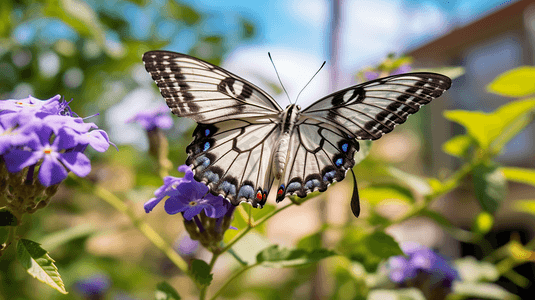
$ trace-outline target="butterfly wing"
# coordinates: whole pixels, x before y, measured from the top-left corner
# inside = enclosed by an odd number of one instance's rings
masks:
[[[282,110],[275,100],[255,85],[219,67],[188,55],[166,51],[151,51],[145,53],[142,58],[146,69],[155,81],[172,112],[180,117],[188,117],[199,123],[208,124],[236,118],[259,117],[271,114],[279,114]]]
[[[374,140],[379,138],[384,134],[392,131],[397,124],[404,123],[409,115],[417,112],[421,106],[426,104],[438,97],[451,86],[451,79],[441,74],[422,72],[396,75],[371,81],[344,89],[329,95],[317,101],[302,111],[302,115],[330,124],[349,135],[358,139],[369,139]]]
[[[277,191],[277,202],[283,200],[286,196],[295,194],[300,197],[304,197],[309,193],[317,190],[322,192],[326,190],[329,185],[334,182],[343,180],[347,171],[353,167],[355,163],[354,158],[354,153],[359,150],[359,145],[357,141],[338,128],[327,123],[315,120],[311,118],[301,117],[293,129],[289,145],[288,163],[284,175],[284,179],[279,187]]]
[[[316,190],[323,191],[332,183],[344,179],[347,171],[355,165],[354,153],[359,150],[359,145],[356,139],[378,139],[384,134],[390,132],[398,124],[404,123],[409,115],[417,112],[421,106],[438,97],[451,86],[451,80],[447,77],[439,74],[429,73],[412,73],[392,76],[368,82],[341,90],[325,97],[317,101],[301,112],[300,118],[295,127],[292,134],[289,151],[289,159],[286,168],[283,182],[279,187],[277,195],[277,201],[281,201],[285,196],[292,195],[303,197]],[[358,209],[353,208],[353,212],[358,216]],[[351,205],[359,206],[357,202]]]
[[[199,124],[194,132],[194,140],[187,148],[188,157],[186,164],[192,167],[195,179],[208,185],[212,194],[219,194],[230,200],[236,206],[242,201],[250,202],[254,207],[263,206],[274,180],[271,165],[271,156],[273,148],[280,134],[280,127],[276,119],[264,119],[238,119],[223,121],[212,124]]]

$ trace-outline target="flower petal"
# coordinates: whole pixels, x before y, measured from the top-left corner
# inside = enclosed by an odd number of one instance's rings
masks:
[[[91,170],[91,166],[90,161],[83,153],[77,152],[67,152],[65,153],[59,153],[59,160],[71,171],[75,174],[80,177],[84,177],[89,174]]]
[[[4,162],[9,172],[13,173],[18,172],[24,168],[31,165],[35,164],[42,158],[43,154],[41,151],[36,152],[32,152],[20,150],[11,150],[3,155]]]
[[[66,178],[68,173],[58,160],[52,155],[45,155],[42,163],[39,169],[39,175],[38,177],[40,182],[45,186],[50,186],[56,184],[60,182]]]

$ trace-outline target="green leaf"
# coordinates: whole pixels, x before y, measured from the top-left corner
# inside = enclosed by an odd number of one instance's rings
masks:
[[[463,67],[458,66],[454,67],[450,66],[449,67],[429,68],[422,68],[414,69],[413,72],[432,72],[442,74],[452,79],[452,80],[457,78],[465,74],[465,68]]]
[[[344,235],[337,248],[342,254],[350,259],[350,260],[358,262],[363,265],[367,272],[372,273],[376,271],[377,267],[381,261],[395,255],[404,255],[398,244],[392,237],[383,232],[366,233],[361,231],[351,230]]]
[[[165,6],[166,12],[170,18],[178,21],[182,21],[186,24],[191,26],[196,24],[201,20],[201,15],[191,7],[183,3],[179,3],[175,0],[168,0]]]
[[[499,95],[513,97],[523,97],[535,93],[535,67],[531,66],[524,66],[511,70],[510,70],[501,74],[490,83],[487,87],[488,91]]]
[[[240,22],[242,29],[242,39],[250,39],[254,37],[255,36],[256,30],[254,25],[255,24],[250,21],[244,18],[242,18],[241,17]]]
[[[402,171],[396,168],[392,167],[388,167],[387,172],[392,176],[402,182],[406,184],[410,187],[415,190],[422,195],[427,195],[431,193],[432,189],[427,180],[424,178],[411,174]]]
[[[311,250],[321,248],[322,242],[322,235],[324,230],[320,230],[320,231],[304,237],[298,241],[297,246],[299,249],[303,249],[309,251],[313,251]]]
[[[213,274],[210,273],[210,267],[207,263],[202,260],[194,259],[191,264],[191,273],[194,277],[195,281],[201,285],[210,285],[213,279]]]
[[[57,268],[54,264],[54,260],[49,256],[47,251],[40,247],[38,243],[25,239],[20,239],[17,244],[17,257],[19,261],[31,276],[46,284],[60,292],[60,293],[67,294],[67,292],[61,278]]]
[[[442,146],[442,150],[446,153],[453,156],[462,158],[467,156],[468,151],[473,144],[473,140],[470,136],[466,135],[457,135],[444,143]]]
[[[492,153],[499,153],[505,145],[531,122],[533,113],[535,109],[535,98],[525,99],[526,100],[515,101],[502,106],[494,112],[490,114],[476,111],[470,111],[456,110],[444,112],[444,117],[465,127],[469,136],[473,137],[482,149],[488,149],[492,146]]]
[[[276,268],[299,267],[315,263],[322,259],[337,255],[334,251],[321,248],[309,251],[302,249],[284,249],[286,248],[279,249],[278,245],[272,245],[257,254],[257,263],[263,265],[261,266]]]
[[[384,259],[397,255],[403,255],[403,252],[396,241],[389,235],[381,231],[377,231],[365,237],[364,241],[370,252]]]
[[[0,227],[5,226],[17,226],[18,222],[18,221],[15,215],[12,214],[11,211],[6,208],[1,208],[0,211]]]
[[[401,186],[394,184],[378,184],[369,186],[360,191],[360,198],[368,200],[372,206],[374,206],[385,200],[391,200],[395,199],[407,203],[414,203],[415,200],[410,190]]]
[[[533,121],[533,117],[535,114],[535,97],[523,100],[515,101],[502,106],[493,113],[501,119],[502,125],[498,136],[493,140],[492,144],[493,152],[499,153],[505,145]]]
[[[503,173],[497,165],[490,163],[482,163],[474,167],[472,171],[476,198],[477,198],[483,210],[491,213],[495,213],[501,203],[505,198],[507,191],[507,182]]]
[[[535,199],[532,199],[528,200],[519,200],[514,202],[513,206],[514,210],[531,214],[535,216]]]
[[[501,169],[503,173],[507,180],[522,183],[528,184],[534,186],[535,186],[535,170],[531,169],[518,168],[514,167],[502,167]]]
[[[466,128],[468,134],[476,140],[481,148],[486,149],[489,147],[491,142],[499,135],[502,128],[502,120],[497,116],[493,114],[488,114],[476,111],[452,110],[444,112],[444,117],[449,120],[457,123]]]
[[[368,140],[358,141],[359,145],[359,150],[355,155],[354,159],[355,161],[355,165],[356,165],[366,158],[369,154],[371,150],[372,145],[372,141]]]
[[[166,282],[164,281],[157,284],[157,289],[155,293],[155,299],[158,300],[180,300],[181,298],[176,290],[170,285]]]

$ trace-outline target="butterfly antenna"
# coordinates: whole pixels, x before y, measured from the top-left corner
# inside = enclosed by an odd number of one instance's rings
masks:
[[[290,103],[291,103],[290,97],[289,96],[281,80],[279,75],[272,58],[270,52],[268,52],[268,55],[271,61],[273,66],[274,66],[275,71],[279,81],[284,91],[287,96]]]
[[[297,102],[297,101],[299,97],[302,92],[308,85],[319,72],[323,67],[325,65],[326,61],[324,61],[320,68],[318,70],[312,77],[309,81],[303,88],[299,93],[297,97],[295,102]]]

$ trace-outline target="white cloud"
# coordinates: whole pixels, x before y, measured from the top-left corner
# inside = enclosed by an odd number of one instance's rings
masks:
[[[377,63],[385,57],[388,53],[393,52],[399,53],[411,46],[411,42],[418,40],[424,35],[444,32],[447,28],[446,23],[446,15],[438,7],[428,4],[423,4],[415,10],[407,10],[402,4],[401,0],[355,0],[346,3],[343,13],[342,25],[341,60],[346,71],[354,71],[366,65]]]
[[[320,28],[324,26],[328,20],[329,3],[324,0],[294,0],[292,1],[288,1],[288,10],[292,13],[290,14],[294,16],[300,20],[310,24],[311,25],[316,28]]]
[[[283,109],[288,105],[288,100],[285,94],[274,95],[269,83],[273,83],[280,87],[276,74],[267,54],[268,49],[257,47],[243,47],[235,50],[224,62],[223,67],[241,77],[245,78],[266,91],[274,97]],[[320,57],[307,53],[300,52],[287,48],[280,48],[270,47],[269,49],[282,81],[288,91],[291,101],[294,102],[298,94],[305,85],[319,68],[323,62]],[[314,101],[319,99],[327,94],[329,85],[329,73],[327,64],[301,94],[298,104],[304,108]]]

